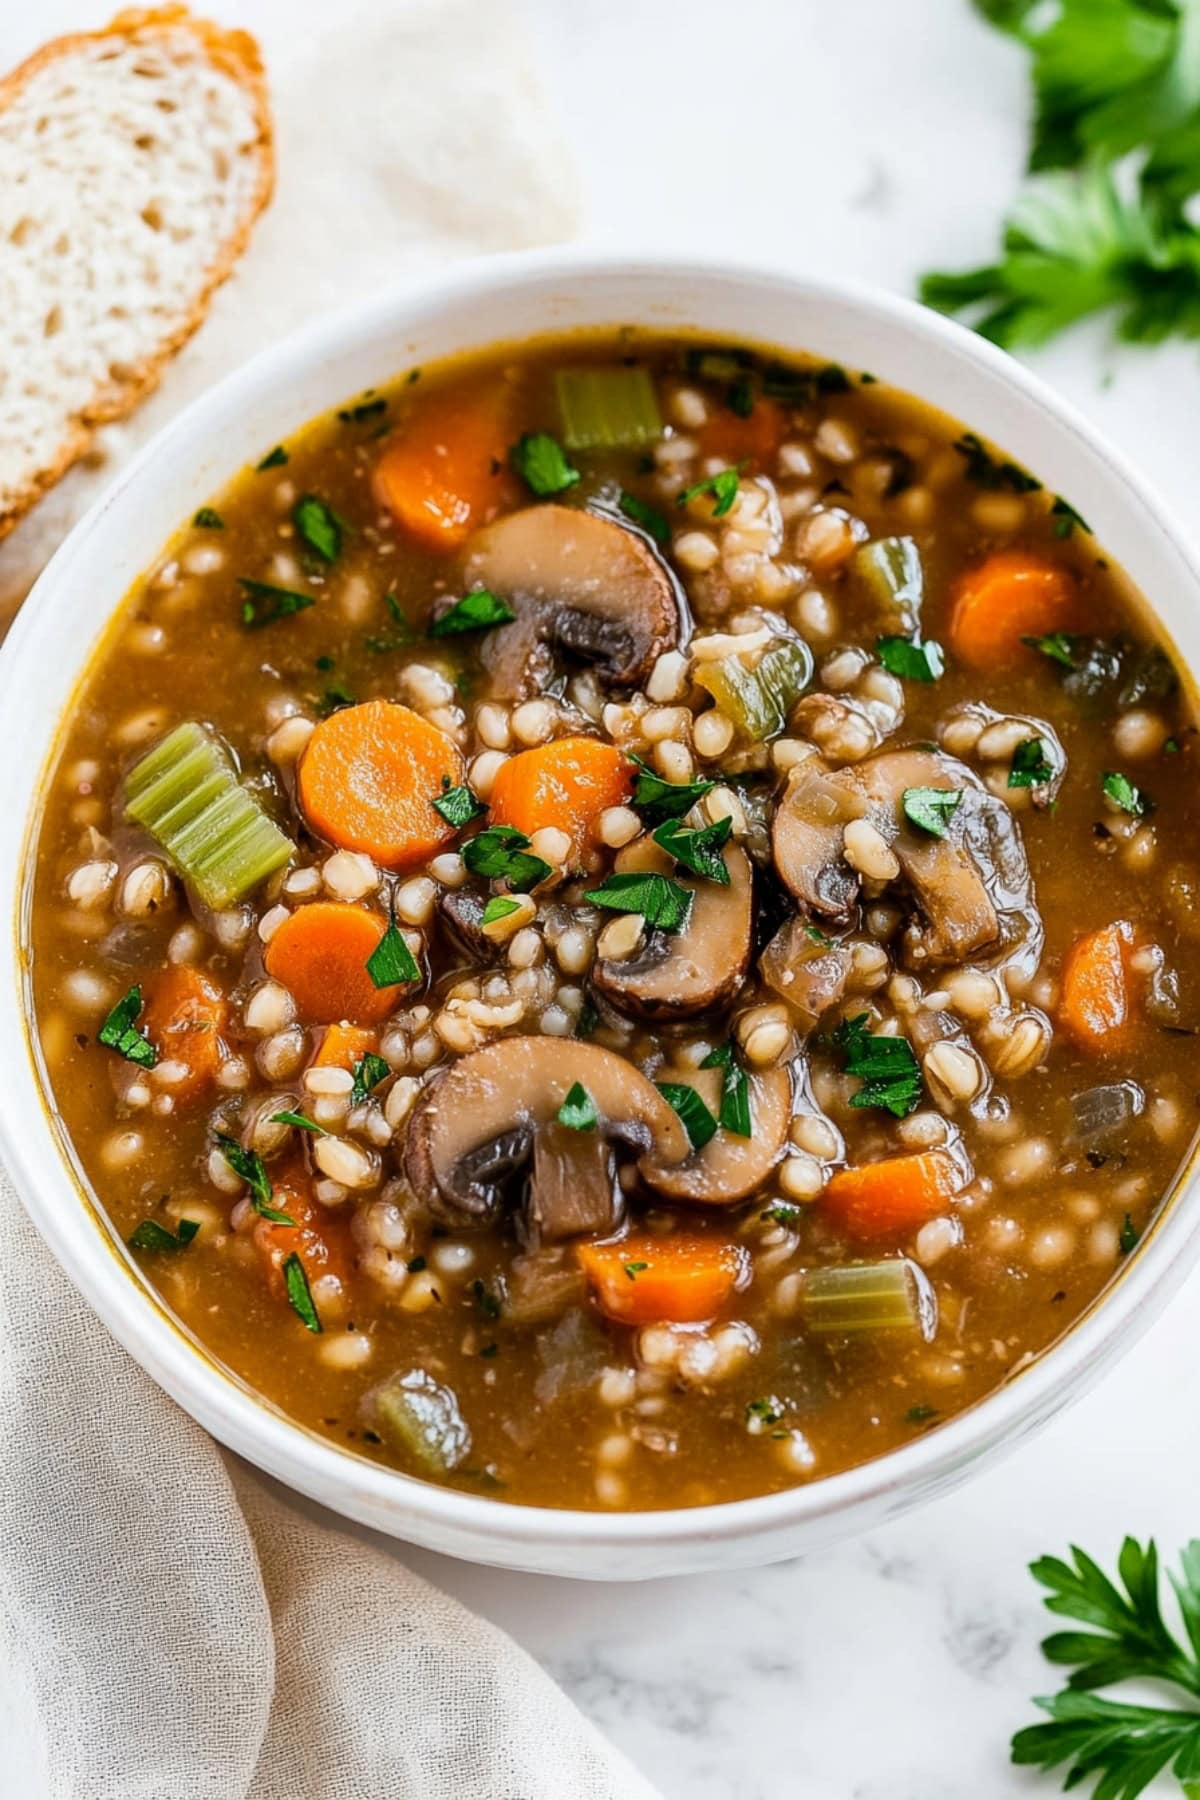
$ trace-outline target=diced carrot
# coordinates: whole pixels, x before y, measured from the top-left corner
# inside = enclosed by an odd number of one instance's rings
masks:
[[[266,947],[264,959],[267,972],[291,992],[301,1017],[311,1022],[376,1021],[383,1018],[395,1005],[402,990],[400,986],[375,987],[365,966],[386,931],[385,921],[376,913],[350,903],[314,902],[296,909],[277,929]]]
[[[760,395],[755,400],[750,415],[743,417],[726,407],[715,409],[700,429],[698,436],[701,459],[719,458],[731,465],[746,463],[761,466],[773,460],[787,433],[788,416],[783,406],[770,397]]]
[[[1079,1047],[1097,1054],[1106,1054],[1122,1048],[1128,1038],[1132,1015],[1130,999],[1131,974],[1130,959],[1134,946],[1134,933],[1129,921],[1120,920],[1079,938],[1069,949],[1062,968],[1059,1023]]]
[[[316,726],[306,746],[298,770],[298,798],[309,825],[319,836],[342,848],[365,852],[383,867],[400,871],[427,859],[446,843],[454,830],[431,805],[446,787],[461,784],[465,767],[455,743],[421,716],[396,702],[373,700],[337,711]]]
[[[640,1234],[612,1243],[580,1243],[576,1252],[602,1312],[620,1323],[695,1322],[713,1318],[745,1277],[748,1268],[746,1252],[742,1246],[704,1235],[677,1232],[666,1235]]]
[[[160,1061],[182,1064],[188,1072],[184,1079],[172,1084],[170,1091],[176,1103],[191,1101],[203,1093],[214,1080],[223,1056],[222,1036],[228,1022],[228,1003],[224,990],[213,978],[187,966],[174,966],[165,970],[152,981],[143,1018],[149,1040],[158,1050]]]
[[[372,473],[375,497],[421,547],[435,552],[453,550],[512,497],[512,481],[506,464],[511,434],[511,395],[508,389],[493,385],[484,391],[436,397],[418,408],[389,440]]]
[[[1039,637],[1080,624],[1079,597],[1073,576],[1066,568],[1024,550],[1012,549],[997,552],[959,577],[954,590],[948,637],[958,659],[974,669],[993,670],[1011,666],[1030,653],[1022,643],[1023,637]]]
[[[379,1032],[339,1021],[330,1024],[324,1032],[312,1066],[321,1067],[337,1067],[350,1070],[366,1055],[379,1052]]]
[[[292,1227],[259,1218],[253,1229],[254,1242],[264,1260],[271,1285],[282,1297],[286,1292],[281,1266],[292,1253],[298,1254],[311,1287],[322,1275],[333,1274],[346,1287],[351,1261],[348,1220],[323,1207],[314,1199],[308,1177],[300,1166],[291,1163],[283,1171],[267,1166],[273,1189],[271,1205],[295,1221]]]
[[[944,1151],[932,1151],[892,1157],[840,1171],[833,1176],[822,1194],[821,1205],[833,1221],[854,1238],[902,1237],[941,1212],[961,1184],[954,1160]]]
[[[626,802],[633,788],[635,768],[615,747],[596,738],[572,737],[558,739],[516,754],[501,765],[495,777],[489,804],[494,822],[511,826],[531,836],[539,828],[550,826],[568,833],[577,851],[584,846],[603,810]]]

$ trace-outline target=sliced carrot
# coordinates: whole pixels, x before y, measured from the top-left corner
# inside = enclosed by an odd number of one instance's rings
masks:
[[[750,414],[744,418],[727,407],[714,410],[699,431],[700,458],[720,458],[729,464],[745,463],[759,466],[771,462],[788,432],[788,415],[783,406],[768,396],[757,396]]]
[[[835,1173],[822,1194],[821,1203],[827,1215],[850,1235],[857,1238],[902,1237],[941,1212],[961,1184],[954,1161],[945,1151],[932,1151],[892,1157]]]
[[[387,930],[385,921],[376,913],[348,903],[316,902],[298,908],[278,927],[265,949],[264,961],[268,973],[290,991],[303,1020],[331,1024],[343,1021],[378,1021],[396,1005],[402,986],[375,987],[365,966]]]
[[[602,812],[627,800],[633,789],[635,768],[615,747],[592,737],[571,737],[558,739],[517,754],[501,765],[495,777],[489,804],[494,822],[511,826],[530,836],[541,827],[555,827],[569,834],[577,851],[584,846]]]
[[[437,396],[416,410],[388,442],[373,471],[374,497],[422,547],[436,552],[453,550],[512,497],[512,481],[506,466],[511,435],[511,392],[494,384],[483,391]]]
[[[1064,567],[1018,548],[997,552],[963,574],[954,585],[949,640],[958,659],[975,669],[991,670],[1010,666],[1028,653],[1021,639],[1047,635],[1080,624],[1078,591],[1072,574]]]
[[[162,971],[152,982],[143,1018],[148,1037],[158,1051],[161,1062],[179,1063],[187,1069],[187,1076],[169,1089],[177,1104],[195,1099],[212,1084],[223,1058],[222,1037],[228,1022],[228,1002],[223,988],[211,977],[189,967],[175,966]]]
[[[1129,921],[1120,920],[1077,939],[1066,955],[1062,971],[1059,1019],[1064,1030],[1082,1048],[1099,1055],[1122,1048],[1128,1038],[1132,1015],[1130,994],[1131,980],[1130,958],[1134,947],[1134,933]]]
[[[678,1232],[667,1235],[639,1234],[611,1243],[580,1243],[576,1253],[604,1314],[622,1323],[697,1322],[714,1317],[746,1275],[748,1265],[745,1247],[704,1235]]]
[[[323,1035],[312,1066],[321,1067],[337,1067],[350,1070],[366,1055],[379,1052],[379,1032],[338,1021],[329,1025]]]
[[[316,726],[303,753],[298,772],[298,798],[309,825],[319,836],[342,848],[364,852],[385,868],[400,870],[426,860],[448,841],[454,830],[433,807],[432,800],[463,781],[464,763],[455,744],[420,715],[395,702],[373,700],[337,711]]]
[[[271,1205],[296,1222],[291,1227],[261,1218],[254,1225],[253,1238],[264,1261],[272,1287],[282,1296],[286,1291],[282,1268],[289,1255],[298,1254],[311,1288],[321,1275],[335,1275],[345,1289],[351,1264],[351,1249],[347,1220],[320,1206],[313,1196],[307,1175],[294,1163],[279,1173],[274,1166],[267,1167],[273,1191]]]

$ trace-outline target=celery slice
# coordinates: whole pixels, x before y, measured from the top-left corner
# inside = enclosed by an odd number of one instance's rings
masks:
[[[900,1257],[875,1262],[813,1269],[805,1275],[803,1287],[803,1316],[809,1331],[823,1335],[854,1335],[891,1331],[918,1332],[928,1342],[935,1334],[937,1322],[937,1299],[922,1269],[910,1259]]]
[[[911,631],[919,620],[924,594],[924,569],[919,549],[912,537],[898,536],[877,539],[861,547],[852,558],[852,568],[881,607],[901,614],[907,630]]]
[[[640,367],[587,367],[559,371],[554,378],[564,441],[570,450],[635,448],[659,439],[664,428],[650,371]]]
[[[413,1459],[425,1474],[444,1477],[458,1467],[469,1452],[472,1440],[453,1390],[435,1380],[426,1370],[418,1368],[388,1378],[367,1396],[364,1409],[369,1422],[384,1440]]]
[[[183,878],[190,883],[204,903],[217,909],[235,902],[290,859],[295,846],[240,783],[226,751],[205,727],[191,720],[179,726],[136,763],[126,776],[125,803],[127,815],[155,838]]]
[[[721,662],[700,663],[694,670],[694,680],[711,694],[722,712],[726,714],[745,737],[758,742],[781,733],[790,711],[810,679],[813,665],[811,653],[802,641],[786,639],[765,653],[751,670],[734,655]]]

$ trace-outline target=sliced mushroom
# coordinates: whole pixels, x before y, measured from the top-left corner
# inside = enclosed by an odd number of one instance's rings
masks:
[[[722,1129],[686,1161],[674,1167],[662,1167],[645,1158],[639,1168],[646,1182],[666,1198],[689,1203],[722,1206],[739,1202],[760,1188],[784,1150],[792,1111],[792,1076],[786,1068],[748,1075],[752,1132],[750,1138]],[[673,1070],[664,1071],[664,1077],[696,1089],[715,1116],[719,1112],[722,1070]]]
[[[606,1157],[614,1140],[623,1143],[667,1169],[688,1156],[688,1138],[676,1114],[650,1081],[622,1057],[598,1046],[546,1036],[520,1036],[499,1040],[461,1058],[426,1088],[410,1119],[404,1153],[407,1182],[435,1216],[457,1227],[493,1222],[516,1178],[533,1162],[525,1211],[528,1236],[552,1240],[578,1229],[601,1229],[617,1222],[615,1192],[609,1179],[610,1213],[599,1227],[589,1221],[598,1214],[601,1179],[598,1160],[587,1165],[587,1195],[580,1201],[565,1194],[569,1184],[553,1166],[553,1146],[538,1159],[536,1146],[576,1082],[584,1088],[597,1111],[597,1126],[577,1136],[602,1139]],[[589,1224],[574,1224],[586,1214]]]
[[[610,1233],[623,1218],[624,1206],[610,1147],[597,1130],[576,1130],[551,1120],[534,1134],[532,1173],[523,1221],[523,1235],[528,1242],[552,1244],[577,1235]]]
[[[594,664],[603,680],[622,686],[642,685],[660,657],[686,639],[691,625],[687,605],[674,577],[645,534],[597,512],[548,503],[507,515],[475,535],[467,547],[463,571],[466,586],[482,586],[508,601],[517,619],[487,634],[480,651],[498,698],[516,700],[545,688],[556,648]]]
[[[1008,807],[964,764],[938,750],[909,748],[877,754],[858,765],[833,771],[813,757],[795,767],[776,814],[772,847],[779,875],[808,910],[844,923],[857,902],[861,877],[844,854],[844,827],[853,819],[866,819],[891,849],[924,919],[906,933],[906,954],[913,965],[959,963],[979,954],[1037,956],[1042,929],[1019,829]],[[910,788],[955,789],[962,795],[941,836],[918,829],[904,816],[903,795]]]
[[[824,1012],[839,1002],[844,993],[852,962],[852,950],[846,942],[832,942],[818,929],[799,917],[793,917],[784,923],[764,949],[759,962],[759,971],[764,982],[798,1013],[804,1031],[813,1031]]]
[[[731,841],[722,852],[730,878],[728,886],[676,870],[674,878],[694,895],[686,925],[674,935],[652,928],[646,932],[642,948],[627,960],[599,959],[593,967],[592,980],[597,990],[623,1012],[650,1021],[664,1022],[693,1017],[712,1010],[731,1000],[745,977],[751,952],[753,883],[751,865],[743,850]],[[673,869],[673,863],[650,839],[640,839],[617,855],[616,868],[622,872],[638,869]]]
[[[482,918],[489,897],[486,889],[467,888],[443,890],[438,900],[438,910],[445,928],[461,951],[476,962],[485,963],[494,960],[498,947],[482,932]]]

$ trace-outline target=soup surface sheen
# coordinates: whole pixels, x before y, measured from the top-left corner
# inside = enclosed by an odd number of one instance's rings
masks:
[[[404,375],[310,425],[237,476],[172,542],[120,611],[69,717],[41,819],[29,948],[37,1021],[53,1103],[107,1215],[165,1301],[212,1353],[293,1418],[361,1455],[475,1492],[550,1506],[649,1508],[730,1500],[820,1478],[900,1446],[990,1392],[1062,1333],[1113,1277],[1169,1187],[1194,1136],[1199,915],[1194,716],[1144,608],[1071,505],[969,432],[862,372],[626,332],[535,343]]]

